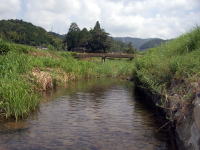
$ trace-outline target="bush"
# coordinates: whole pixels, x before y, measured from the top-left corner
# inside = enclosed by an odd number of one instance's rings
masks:
[[[3,55],[9,52],[10,50],[10,46],[6,43],[1,40],[0,41],[0,55]]]

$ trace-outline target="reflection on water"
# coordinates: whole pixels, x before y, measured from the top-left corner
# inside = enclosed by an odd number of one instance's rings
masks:
[[[18,123],[10,122],[5,122],[0,124],[0,150],[24,150],[28,149],[33,150],[50,150],[48,149],[57,150],[89,150],[165,150],[170,149],[167,144],[168,138],[167,134],[163,132],[156,132],[160,125],[155,122],[154,115],[143,107],[143,105],[134,100],[134,95],[132,92],[132,86],[130,83],[113,80],[100,80],[96,81],[87,81],[76,83],[70,83],[66,89],[58,90],[53,93],[44,94],[45,99],[41,104],[37,112],[25,120],[19,121]]]

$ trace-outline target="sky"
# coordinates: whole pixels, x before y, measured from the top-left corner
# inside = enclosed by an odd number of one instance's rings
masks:
[[[68,32],[69,27],[72,22],[76,22],[79,26],[81,28],[85,27],[89,29],[93,27],[98,19],[101,25],[111,36],[128,36],[142,38],[160,38],[167,39],[174,38],[184,33],[189,31],[196,26],[200,24],[200,0],[0,0],[0,19],[21,19],[32,23],[35,25],[43,27],[48,31],[52,31],[57,33],[64,34]]]

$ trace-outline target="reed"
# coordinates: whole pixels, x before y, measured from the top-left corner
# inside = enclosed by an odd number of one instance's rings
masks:
[[[158,47],[151,49],[145,53],[142,57],[138,57],[135,61],[135,72],[134,76],[135,76],[147,87],[152,91],[165,96],[167,101],[169,99],[177,99],[177,94],[180,101],[186,101],[191,99],[192,95],[197,94],[195,93],[199,87],[198,83],[200,78],[200,27],[197,27],[191,31],[185,34]]]
[[[70,80],[87,79],[99,77],[126,77],[131,75],[134,66],[133,62],[124,60],[109,60],[104,63],[97,61],[76,60],[72,57],[72,53],[68,52],[47,50],[39,50],[29,46],[10,43],[0,40],[0,48],[2,52],[0,55],[0,114],[4,117],[12,117],[16,119],[26,116],[33,110],[36,108],[39,102],[40,91],[49,89],[51,83],[54,86],[62,86]]]

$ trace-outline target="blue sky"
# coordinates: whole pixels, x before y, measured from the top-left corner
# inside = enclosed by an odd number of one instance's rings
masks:
[[[41,26],[47,30],[47,31],[52,30],[55,32],[63,34],[67,32],[71,22],[76,22],[81,28],[85,27],[89,28],[93,27],[96,21],[99,20],[104,29],[113,36],[129,36],[143,38],[157,37],[167,39],[176,37],[181,34],[191,30],[195,26],[200,24],[200,0],[0,0],[0,19],[22,19],[26,21],[31,22],[36,25]]]

